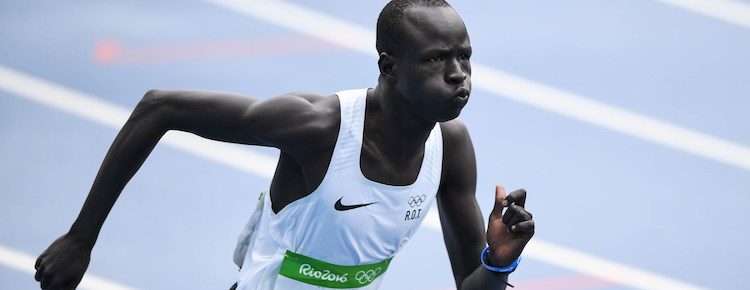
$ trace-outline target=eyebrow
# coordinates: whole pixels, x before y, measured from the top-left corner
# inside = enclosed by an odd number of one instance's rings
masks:
[[[440,55],[447,54],[455,50],[451,47],[429,47],[420,51],[420,54],[425,55],[436,55],[434,54]],[[469,45],[466,46],[461,46],[456,48],[457,51],[464,53],[471,53],[473,48]]]

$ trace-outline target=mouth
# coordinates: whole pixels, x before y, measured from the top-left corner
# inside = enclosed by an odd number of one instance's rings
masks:
[[[459,88],[454,94],[453,100],[455,105],[459,107],[461,107],[465,106],[468,101],[469,96],[470,94],[469,90],[468,90],[464,88]]]

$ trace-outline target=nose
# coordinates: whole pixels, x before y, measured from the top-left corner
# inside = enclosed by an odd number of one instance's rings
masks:
[[[455,59],[448,62],[446,69],[446,81],[450,83],[458,84],[462,83],[466,79],[468,75],[467,73],[459,61]]]

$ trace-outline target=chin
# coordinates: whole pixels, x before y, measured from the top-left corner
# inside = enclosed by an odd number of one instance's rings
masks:
[[[459,117],[461,110],[458,110],[455,114],[451,114],[446,116],[442,116],[437,119],[436,121],[439,122],[445,122],[453,120]]]

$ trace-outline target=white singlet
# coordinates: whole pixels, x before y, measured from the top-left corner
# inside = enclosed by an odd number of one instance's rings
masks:
[[[291,252],[332,264],[344,266],[352,266],[388,262],[405,244],[421,224],[436,196],[441,176],[443,143],[439,123],[435,126],[426,142],[424,156],[418,177],[412,185],[394,186],[371,181],[362,174],[360,163],[360,154],[362,146],[367,89],[337,92],[341,107],[341,123],[337,140],[326,174],[318,188],[307,196],[288,204],[278,213],[273,212],[269,193],[263,193],[251,218],[239,239],[234,261],[241,267],[238,279],[238,289],[320,289],[324,287],[309,284],[280,275],[283,261],[287,270],[291,267],[285,259]],[[335,275],[319,264],[299,264],[291,270],[312,280],[319,279],[329,283],[357,281],[366,285],[355,289],[377,289],[383,278],[380,268],[349,275]]]

